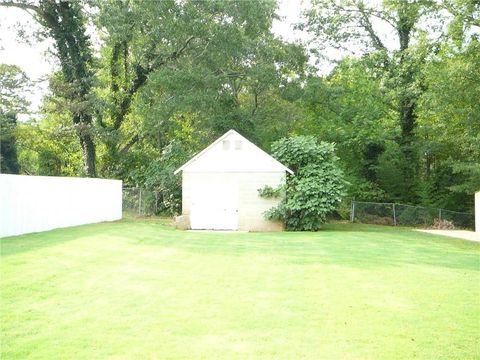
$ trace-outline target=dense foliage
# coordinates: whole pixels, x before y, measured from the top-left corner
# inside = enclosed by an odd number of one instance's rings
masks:
[[[28,84],[28,78],[19,67],[12,65],[0,64],[0,173],[18,174],[20,169],[17,152],[17,115],[26,110],[28,103],[25,98],[24,91]]]
[[[28,115],[24,105],[21,70],[2,65],[1,134],[1,171],[43,175],[96,176],[122,179],[126,186],[137,186],[158,192],[161,212],[175,213],[179,210],[180,192],[179,180],[171,171],[228,129],[235,129],[266,150],[279,139],[295,135],[308,135],[318,140],[335,144],[338,163],[349,183],[346,197],[369,201],[391,201],[440,207],[461,211],[473,211],[473,191],[480,189],[480,45],[480,5],[474,0],[437,1],[422,0],[373,2],[346,0],[312,0],[299,26],[311,35],[311,44],[286,42],[272,33],[272,23],[276,19],[277,3],[273,0],[243,1],[161,1],[139,0],[105,1],[87,0],[72,2],[42,0],[0,1],[0,6],[13,6],[29,11],[40,26],[39,36],[51,40],[60,70],[50,76],[49,89],[39,113]],[[333,54],[339,54],[332,70],[325,74],[324,63],[311,61],[326,58]]]
[[[315,231],[319,229],[321,224],[325,222],[328,214],[334,211],[344,194],[345,183],[342,170],[339,168],[338,159],[335,155],[334,144],[324,142],[318,143],[314,136],[296,136],[278,140],[272,144],[272,152],[274,157],[292,170],[295,174],[287,176],[284,194],[279,193],[278,189],[266,188],[260,190],[260,196],[271,197],[283,196],[278,206],[271,209],[265,214],[268,219],[282,220],[288,230],[305,231]]]

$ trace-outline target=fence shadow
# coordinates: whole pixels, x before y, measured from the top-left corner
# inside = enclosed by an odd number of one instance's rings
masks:
[[[107,231],[110,226],[115,223],[121,223],[121,221],[117,221],[113,222],[105,222],[93,224],[89,224],[51,230],[43,232],[25,234],[21,235],[3,238],[0,238],[0,256],[4,257],[20,253],[37,250],[43,248],[55,246],[70,241],[77,240],[82,237],[90,237],[95,234],[100,234],[103,232]]]

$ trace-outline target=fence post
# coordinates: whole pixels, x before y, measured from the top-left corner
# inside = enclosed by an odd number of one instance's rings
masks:
[[[441,223],[442,219],[442,209],[439,209],[439,220]]]
[[[395,226],[397,225],[396,216],[396,212],[395,203],[391,204],[393,205],[393,225]]]
[[[351,214],[350,220],[353,224],[354,221],[355,211],[355,201],[352,201],[352,205]]]
[[[142,195],[142,191],[143,190],[139,189],[139,205],[138,214],[141,215],[141,209]]]

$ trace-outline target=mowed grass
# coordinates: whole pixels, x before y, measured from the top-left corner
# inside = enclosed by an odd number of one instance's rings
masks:
[[[176,231],[160,220],[126,221],[59,229],[48,232],[1,239],[1,359],[461,359],[480,359],[480,269],[478,244],[396,228],[343,224],[328,225],[319,233],[199,233]]]

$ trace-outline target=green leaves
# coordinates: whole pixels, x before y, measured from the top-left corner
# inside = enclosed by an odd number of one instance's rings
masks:
[[[270,186],[266,186],[258,190],[259,194],[260,197],[267,198],[277,198],[281,196],[285,191],[285,190],[284,186],[279,186],[275,188],[274,188]]]
[[[25,93],[29,84],[29,80],[26,75],[18,66],[14,65],[0,64],[0,113],[6,114],[9,113],[16,114],[24,112],[27,110],[28,103],[25,97]]]
[[[316,164],[322,163],[326,164],[330,161],[336,161],[337,159],[334,155],[334,144],[321,142],[323,143],[318,144],[316,139],[312,136],[298,136],[294,137],[281,139],[272,144],[272,152],[277,159],[296,173],[301,171],[308,172]]]
[[[28,102],[26,101],[24,93],[29,84],[29,80],[25,74],[19,67],[14,65],[0,64],[0,173],[6,173],[19,174],[20,168],[17,153],[17,119],[18,115],[27,111]]]
[[[289,138],[284,138],[272,144],[272,153],[275,158],[294,171],[295,175],[288,176],[286,186],[286,195],[282,200],[278,207],[269,210],[265,215],[269,219],[275,219],[284,221],[287,229],[301,231],[315,231],[319,229],[321,224],[325,222],[328,214],[332,212],[343,196],[346,183],[343,178],[343,174],[338,165],[338,159],[335,155],[335,144],[323,142],[319,143],[311,136],[297,136]],[[260,191],[260,196],[269,197],[277,195],[282,190],[266,187]]]

